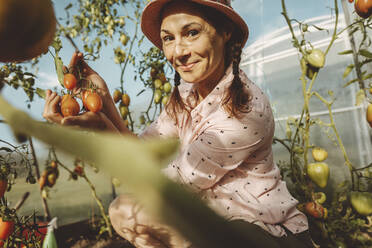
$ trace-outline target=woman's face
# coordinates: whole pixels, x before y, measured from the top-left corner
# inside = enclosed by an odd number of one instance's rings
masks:
[[[210,83],[214,83],[221,78],[225,70],[224,55],[225,45],[230,37],[230,33],[224,32],[221,34],[217,32],[216,28],[208,21],[204,19],[202,13],[195,6],[185,1],[177,1],[166,8],[163,13],[163,19],[161,25],[161,35],[163,50],[166,57],[175,69],[180,75],[182,79],[190,83],[199,83],[203,82]]]

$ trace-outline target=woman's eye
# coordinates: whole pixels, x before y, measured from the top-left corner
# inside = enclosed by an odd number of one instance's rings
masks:
[[[170,35],[166,35],[168,36],[164,36],[163,39],[162,37],[163,41],[168,41],[172,40],[172,37]]]
[[[190,30],[188,33],[189,36],[196,36],[199,32],[196,30]]]

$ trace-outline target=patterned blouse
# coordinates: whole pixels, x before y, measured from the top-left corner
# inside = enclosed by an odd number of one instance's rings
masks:
[[[178,125],[163,110],[157,120],[147,127],[141,135],[143,137],[155,136],[172,137],[178,137],[182,145],[176,158],[162,171],[172,180],[188,185],[198,192],[211,208],[224,217],[230,220],[241,219],[258,225],[273,235],[278,237],[286,235],[283,225],[293,233],[299,233],[308,229],[307,217],[296,208],[298,201],[291,196],[287,189],[286,184],[281,178],[279,169],[273,160],[272,146],[275,124],[270,104],[266,96],[254,83],[250,81],[241,69],[240,74],[241,79],[252,98],[249,104],[250,111],[237,118],[228,115],[222,106],[224,93],[232,82],[233,77],[231,65],[217,86],[191,111],[191,115],[183,114],[178,115]],[[185,100],[190,100],[194,89],[193,85],[182,80],[179,88],[181,97]]]

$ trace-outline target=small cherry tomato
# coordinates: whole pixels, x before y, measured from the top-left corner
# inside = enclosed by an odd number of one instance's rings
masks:
[[[53,187],[56,182],[57,177],[55,173],[50,173],[49,175],[48,173],[47,179],[47,183],[49,187]]]
[[[126,93],[122,95],[122,104],[125,106],[129,106],[130,102],[130,98],[128,94],[126,94]]]
[[[61,111],[63,116],[65,117],[72,116],[77,116],[80,111],[80,107],[78,103],[75,99],[75,98],[70,95],[66,94],[68,95],[64,95],[61,102]]]
[[[52,160],[54,161],[51,161],[50,166],[51,168],[56,169],[58,165],[56,161]]]
[[[119,102],[122,97],[122,92],[119,90],[115,90],[113,94],[113,99],[115,103]]]
[[[8,183],[6,179],[2,179],[1,181],[0,179],[0,198],[4,196],[4,194],[7,189]]]
[[[165,93],[170,93],[172,89],[172,85],[168,82],[167,82],[163,85],[163,89]]]
[[[5,241],[11,234],[14,230],[14,225],[15,225],[13,221],[3,221],[1,217],[0,218],[0,247],[2,247],[4,243],[3,241]]]
[[[354,5],[356,13],[361,17],[366,19],[367,18],[372,15],[372,0],[356,0]]]
[[[129,111],[128,107],[127,107],[123,105],[121,105],[119,111],[120,109],[120,113],[123,119],[125,119],[129,113]]]
[[[48,173],[48,171],[44,170],[42,174],[39,179],[39,183],[40,189],[41,191],[46,185]]]
[[[102,108],[103,104],[101,97],[95,92],[91,92],[89,93],[88,93],[85,99],[85,104],[88,110],[95,113],[99,112]]]
[[[66,89],[71,90],[76,87],[77,83],[77,79],[76,78],[73,74],[69,73],[68,73],[64,75],[64,85]]]
[[[315,202],[308,202],[307,204],[306,202],[305,209],[306,213],[307,213],[313,217],[319,219],[324,218],[325,212],[324,214],[324,209],[322,205]]]
[[[164,106],[167,105],[168,101],[169,103],[169,96],[167,95],[162,98],[162,103]]]
[[[75,173],[80,176],[82,176],[84,174],[84,170],[82,166],[78,165],[76,167],[75,165],[74,172]]]

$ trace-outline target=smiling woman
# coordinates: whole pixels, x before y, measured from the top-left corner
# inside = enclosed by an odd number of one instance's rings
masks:
[[[248,28],[246,23],[232,8],[228,0],[153,0],[144,9],[141,22],[142,31],[153,44],[161,49],[175,70],[175,86],[169,103],[154,123],[147,127],[140,137],[144,140],[155,135],[166,138],[175,137],[180,140],[181,145],[178,155],[163,171],[166,176],[194,191],[216,212],[245,232],[252,242],[248,244],[241,244],[239,239],[233,247],[311,247],[306,216],[296,208],[298,201],[291,196],[281,178],[279,169],[273,161],[272,146],[274,131],[274,120],[270,103],[263,91],[252,82],[239,67],[242,50],[248,38]],[[137,247],[190,247],[190,242],[170,226],[164,224],[154,216],[150,216],[135,200],[135,196],[121,195],[110,204],[109,213],[113,226],[118,233]],[[83,61],[82,54],[74,54],[70,64],[73,69],[80,60],[86,78],[92,81],[99,89],[103,102],[102,110],[93,114],[62,118],[56,108],[60,100],[55,93],[47,92],[44,117],[52,121],[66,125],[95,126],[101,127],[124,134],[131,134],[122,121],[103,79]]]

